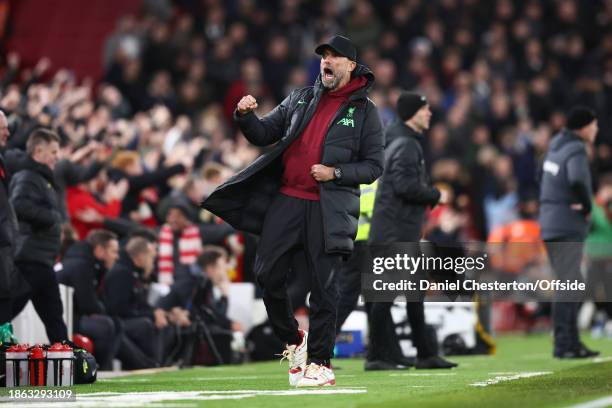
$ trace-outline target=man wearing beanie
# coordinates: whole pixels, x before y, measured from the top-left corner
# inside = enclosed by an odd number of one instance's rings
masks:
[[[424,156],[421,144],[424,131],[428,130],[432,114],[425,96],[412,92],[402,92],[397,101],[397,112],[400,120],[390,125],[386,131],[385,162],[384,171],[378,186],[372,219],[369,240],[370,244],[416,243],[415,250],[420,252],[418,248],[426,208],[435,206],[440,201],[440,191],[430,185],[426,170]],[[365,370],[378,370],[401,369],[414,364],[403,356],[390,314],[392,303],[386,302],[367,304],[370,331],[370,345],[365,366]],[[419,294],[416,299],[407,299],[406,305],[413,343],[417,350],[416,368],[430,369],[435,368],[451,368],[457,365],[445,360],[437,355],[436,346],[427,336],[424,312],[424,294]]]
[[[577,106],[570,110],[567,120],[567,127],[552,138],[543,164],[540,188],[540,210],[539,221],[541,229],[541,236],[545,243],[551,264],[558,280],[582,281],[580,270],[584,241],[588,233],[592,196],[591,177],[585,144],[593,144],[598,131],[597,117],[589,107]],[[582,296],[576,293],[562,293],[563,301],[556,297],[553,306],[554,344],[553,356],[559,358],[587,358],[600,354],[590,350],[580,342],[577,323],[578,313]]]
[[[202,205],[237,229],[260,235],[254,267],[258,282],[263,289],[263,298],[270,321],[276,335],[287,344],[283,357],[289,361],[289,384],[300,387],[335,385],[335,377],[330,363],[335,343],[338,294],[337,277],[341,259],[353,252],[359,216],[359,185],[372,183],[382,174],[383,154],[382,126],[375,106],[367,95],[374,82],[374,76],[368,68],[356,62],[356,48],[348,38],[335,35],[331,40],[318,46],[314,51],[321,56],[320,74],[313,86],[295,90],[279,105],[261,119],[256,116],[257,100],[248,94],[237,105],[235,120],[248,140],[258,146],[275,145],[269,151],[212,193]],[[299,329],[288,297],[286,284],[292,257],[302,249],[305,255],[311,282],[309,333]]]

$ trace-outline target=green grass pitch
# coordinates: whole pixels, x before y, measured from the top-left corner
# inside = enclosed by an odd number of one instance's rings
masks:
[[[335,359],[337,386],[317,389],[296,389],[288,386],[286,364],[275,362],[230,366],[198,368],[144,375],[133,375],[109,379],[101,379],[95,384],[74,387],[79,396],[76,405],[88,407],[141,406],[166,407],[304,407],[311,406],[324,408],[341,407],[518,407],[567,407],[599,399],[599,407],[612,406],[612,340],[587,340],[587,345],[602,352],[602,357],[588,360],[558,361],[551,357],[551,338],[546,335],[524,336],[501,336],[498,340],[498,353],[494,356],[453,357],[461,366],[452,370],[411,370],[388,372],[364,372],[362,359]]]

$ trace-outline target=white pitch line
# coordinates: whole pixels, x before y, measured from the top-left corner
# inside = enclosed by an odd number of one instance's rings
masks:
[[[519,374],[519,372],[490,372],[487,374],[492,375],[510,375]]]
[[[528,378],[545,375],[551,374],[553,372],[548,371],[544,372],[523,372],[516,374],[508,376],[497,376],[491,379],[488,379],[484,381],[470,384],[471,386],[484,387],[502,382],[512,381],[524,378]]]
[[[569,408],[606,408],[612,406],[612,395],[605,397],[594,400],[579,404],[568,407]]]
[[[609,357],[597,357],[593,359],[593,362],[596,363],[600,363],[605,362],[612,361],[612,356],[607,356]]]
[[[225,381],[230,380],[245,380],[258,379],[262,377],[258,376],[227,376],[225,377],[198,377],[192,378],[192,380],[197,381],[216,381],[221,380]],[[266,378],[270,378],[273,376],[270,376]]]
[[[331,387],[329,388],[307,389],[273,390],[200,391],[164,392],[134,392],[126,393],[106,392],[83,394],[78,394],[76,402],[66,402],[61,406],[86,408],[153,407],[164,407],[169,403],[176,401],[184,401],[191,402],[217,400],[237,400],[251,398],[259,396],[285,396],[318,395],[357,394],[368,393],[364,387],[353,387],[339,388]],[[57,403],[42,402],[29,404],[33,407],[40,408],[57,408]]]
[[[398,377],[413,376],[417,377],[424,376],[453,376],[457,374],[458,373],[395,373],[393,374],[389,374],[389,376],[394,377]]]

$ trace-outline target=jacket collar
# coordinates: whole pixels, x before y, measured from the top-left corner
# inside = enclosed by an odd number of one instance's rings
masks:
[[[352,78],[361,76],[365,76],[367,80],[366,85],[355,91],[348,99],[351,100],[366,99],[369,91],[373,86],[375,81],[375,77],[372,71],[366,66],[358,63],[352,74]],[[323,86],[321,79],[321,74],[319,73],[315,82],[314,87],[314,98],[317,99],[319,98],[321,94],[325,89]]]
[[[51,169],[47,166],[41,163],[35,161],[32,157],[28,155],[26,159],[27,166],[26,168],[42,176],[54,187],[56,186],[54,175]]]
[[[120,265],[127,269],[129,269],[131,273],[136,274],[140,277],[143,277],[145,271],[141,268],[136,266],[129,255],[126,250],[121,250],[119,258],[115,265]]]

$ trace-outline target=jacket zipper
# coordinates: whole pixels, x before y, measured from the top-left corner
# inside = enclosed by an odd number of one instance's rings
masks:
[[[341,105],[336,114],[331,121],[328,126],[326,130],[325,138],[323,142],[322,150],[321,155],[319,162],[322,160],[323,151],[325,147],[328,135],[331,128],[334,124],[338,118],[348,105],[350,105],[351,99]],[[325,239],[327,236],[327,229],[325,221],[324,223],[325,218],[324,213],[323,206],[321,205],[322,222],[323,226],[324,240],[324,244],[326,251],[329,249],[327,240]],[[319,190],[320,197],[324,187],[323,187],[325,183],[319,183]],[[333,180],[330,181],[333,182]]]

